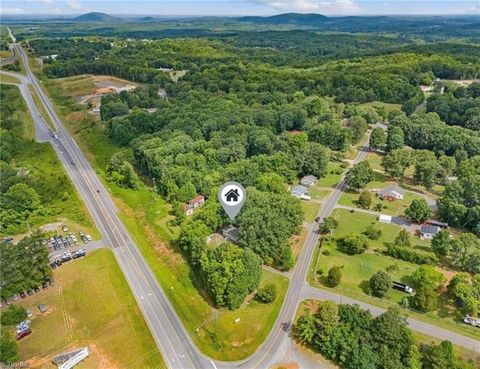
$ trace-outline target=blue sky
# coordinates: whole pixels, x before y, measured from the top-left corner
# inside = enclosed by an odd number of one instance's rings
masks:
[[[128,1],[124,0],[105,0],[95,1],[73,0],[2,0],[0,7],[1,14],[40,14],[59,15],[78,14],[95,11],[112,14],[137,15],[183,15],[187,16],[196,15],[225,15],[229,16],[244,15],[270,15],[287,12],[320,13],[328,15],[370,15],[403,14],[413,15],[422,14],[475,14],[480,15],[480,0],[472,1],[428,0],[285,0],[153,0]]]

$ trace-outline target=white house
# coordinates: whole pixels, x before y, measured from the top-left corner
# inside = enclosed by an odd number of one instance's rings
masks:
[[[422,225],[420,228],[420,239],[424,240],[428,239],[432,239],[440,230],[440,227],[431,225]]]

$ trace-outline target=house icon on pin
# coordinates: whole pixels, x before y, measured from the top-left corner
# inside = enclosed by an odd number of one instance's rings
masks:
[[[224,196],[226,197],[226,201],[229,202],[237,202],[239,199],[239,194],[238,189],[230,189]]]

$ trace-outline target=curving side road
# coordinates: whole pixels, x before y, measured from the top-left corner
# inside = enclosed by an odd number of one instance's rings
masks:
[[[52,144],[66,170],[86,204],[105,242],[110,245],[140,307],[147,323],[168,367],[176,369],[199,368],[268,368],[272,362],[274,354],[285,340],[290,340],[289,331],[298,304],[302,299],[311,298],[350,301],[363,305],[367,304],[309,286],[306,281],[311,258],[319,237],[317,223],[310,229],[292,275],[290,286],[278,319],[268,337],[255,354],[243,361],[228,363],[211,360],[198,351],[174,310],[117,214],[117,210],[107,191],[69,134],[65,129],[29,67],[26,54],[19,45],[13,43],[13,47],[24,62],[27,76],[11,73],[6,73],[21,80],[20,88],[34,119],[38,139]],[[454,343],[480,352],[480,342],[421,322],[408,319],[412,329],[443,339],[448,338]],[[322,219],[329,216],[346,186],[343,179],[326,200],[319,214]],[[28,89],[29,83],[34,86],[57,130],[53,132],[42,118],[35,105]],[[366,148],[361,149],[354,163],[364,160],[368,152]],[[382,313],[382,309],[368,305],[373,314]]]

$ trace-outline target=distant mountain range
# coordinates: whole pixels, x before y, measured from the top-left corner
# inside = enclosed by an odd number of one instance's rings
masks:
[[[330,19],[324,15],[313,13],[304,14],[302,13],[285,13],[281,14],[267,17],[257,16],[248,16],[237,18],[237,20],[242,21],[254,23],[269,24],[289,24],[309,26],[314,26],[323,23]]]
[[[114,17],[105,13],[97,12],[91,12],[76,17],[72,19],[73,21],[78,22],[118,22],[122,20],[119,18]]]

